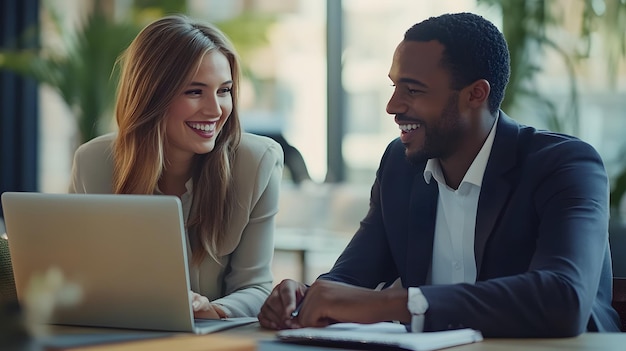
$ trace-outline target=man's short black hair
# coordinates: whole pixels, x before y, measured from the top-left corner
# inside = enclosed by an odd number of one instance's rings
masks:
[[[504,92],[509,79],[510,71],[510,61],[508,47],[503,35],[493,23],[478,15],[470,13],[457,13],[455,14],[446,14],[436,17],[432,17],[411,27],[405,34],[404,40],[425,42],[435,40],[441,43],[444,47],[442,65],[450,70],[452,78],[451,86],[455,89],[460,89],[479,79],[484,79],[489,82],[491,89],[488,101],[490,113],[494,114],[499,108],[504,96]]]

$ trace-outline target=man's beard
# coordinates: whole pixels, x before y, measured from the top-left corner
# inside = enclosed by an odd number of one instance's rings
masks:
[[[419,163],[425,160],[434,158],[443,159],[449,156],[455,151],[460,141],[463,134],[463,130],[461,126],[458,106],[459,92],[454,92],[449,98],[445,107],[441,114],[440,118],[432,125],[425,125],[425,139],[422,149],[411,153],[407,153],[407,159],[411,162],[415,164]]]

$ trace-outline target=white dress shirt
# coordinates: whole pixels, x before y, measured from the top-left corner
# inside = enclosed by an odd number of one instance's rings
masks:
[[[433,248],[432,262],[428,284],[441,284],[474,283],[477,275],[474,253],[475,226],[479,195],[485,170],[493,144],[497,122],[496,119],[485,142],[469,168],[456,191],[447,185],[438,159],[428,159],[424,172],[424,179],[428,184],[433,178],[437,181],[439,190]],[[424,315],[428,308],[428,302],[418,287],[410,287],[408,297],[408,308],[412,315],[411,331],[420,333],[423,329]]]

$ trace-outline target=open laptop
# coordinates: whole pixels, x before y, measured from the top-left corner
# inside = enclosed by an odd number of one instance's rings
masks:
[[[28,287],[34,276],[40,276],[53,267],[62,271],[65,280],[78,285],[81,297],[78,303],[68,307],[57,307],[49,323],[54,324],[184,332],[203,334],[253,322],[256,318],[237,318],[218,320],[194,320],[190,304],[187,247],[180,199],[173,196],[93,194],[56,194],[17,192],[4,192],[1,197],[19,303],[25,302]]]

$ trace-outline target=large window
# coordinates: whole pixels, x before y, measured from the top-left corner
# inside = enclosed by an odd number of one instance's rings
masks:
[[[262,133],[280,133],[302,154],[313,180],[321,183],[327,176],[327,122],[329,118],[342,118],[344,125],[342,144],[347,182],[368,186],[372,183],[379,159],[387,144],[400,133],[384,108],[392,91],[387,76],[394,48],[411,25],[431,16],[447,12],[474,11],[502,26],[502,15],[497,7],[478,6],[475,0],[408,1],[404,0],[343,0],[342,22],[343,28],[342,76],[345,112],[340,116],[327,116],[326,41],[326,0],[264,0],[196,1],[188,0],[188,10],[195,17],[217,23],[228,24],[224,28],[233,38],[243,58],[247,73],[242,91],[243,125],[247,130]],[[603,68],[605,59],[599,49],[576,69],[580,114],[576,130],[568,130],[593,144],[603,156],[611,173],[617,171],[620,164],[618,159],[622,153],[623,113],[626,109],[626,78],[623,65],[617,75],[616,88],[609,88]],[[72,152],[75,145],[71,143],[75,122],[70,110],[45,86],[42,90],[41,141],[41,186],[43,191],[66,191]],[[547,70],[539,75],[537,88],[558,104],[569,91],[567,72],[553,52],[539,56]],[[89,8],[86,2],[75,0],[45,2],[61,8],[67,26],[74,24]],[[548,128],[547,122],[537,117],[530,102],[508,113],[518,121]],[[236,30],[246,30],[241,25],[264,18],[271,18],[262,27],[259,41],[250,43]],[[129,6],[132,1],[115,1],[115,7]],[[554,35],[569,38],[573,33],[562,32]],[[60,39],[43,36],[43,40],[51,43]],[[251,13],[253,17],[241,17]],[[117,10],[118,15],[126,12]]]

